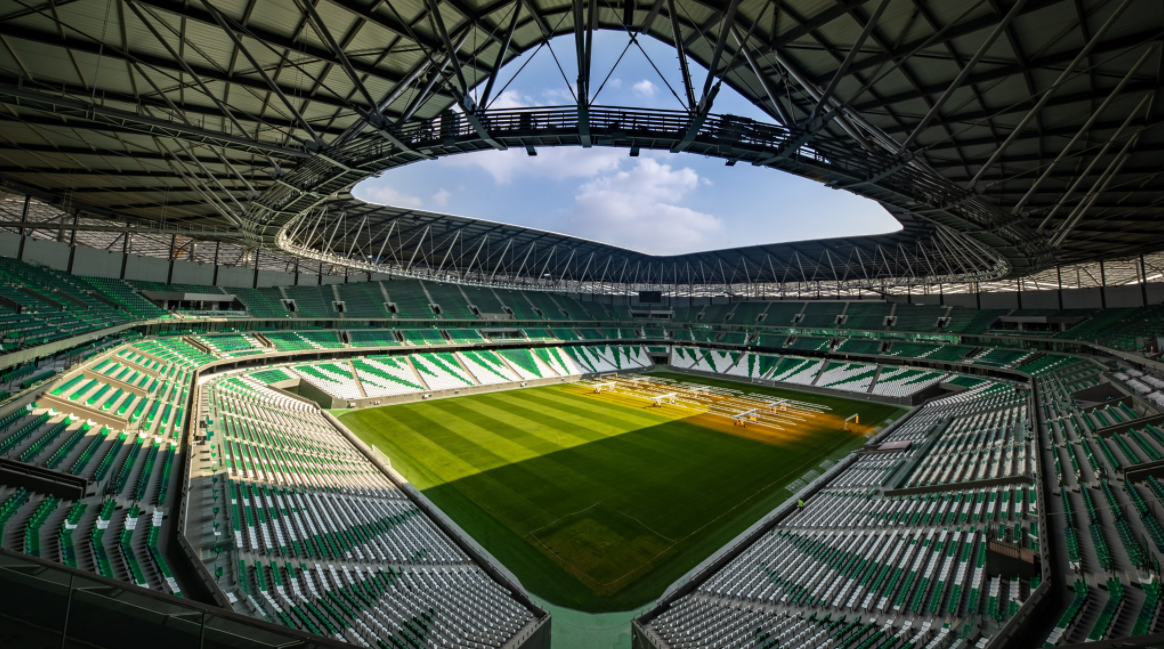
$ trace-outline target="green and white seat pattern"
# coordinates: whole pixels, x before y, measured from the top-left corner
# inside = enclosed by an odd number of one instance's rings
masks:
[[[536,619],[441,532],[420,510],[311,406],[281,395],[246,377],[212,379],[202,394],[209,417],[212,443],[218,444],[214,480],[202,479],[196,488],[207,491],[203,500],[221,503],[214,511],[204,510],[202,528],[224,524],[233,543],[225,555],[227,569],[213,571],[237,611],[353,643],[374,646],[447,646],[502,647],[530,630]],[[207,562],[222,568],[223,562],[208,557]]]
[[[394,357],[395,361],[402,367],[410,361],[419,376],[429,388],[434,390],[455,389],[478,385],[469,371],[465,369],[457,355],[445,352],[412,354],[407,359],[403,357]]]
[[[498,356],[502,357],[511,369],[523,380],[529,380],[556,377],[557,373],[547,365],[529,349],[519,349],[505,348],[497,351]]]
[[[868,392],[878,372],[878,366],[864,363],[838,362],[830,362],[813,385],[844,391],[864,393]]]
[[[365,394],[369,397],[382,397],[413,393],[424,391],[424,385],[404,358],[385,356],[381,357],[355,358],[350,361]]]
[[[940,382],[948,376],[946,373],[898,366],[891,367],[885,366],[881,371],[872,390],[872,394],[897,397],[909,396]]]
[[[585,368],[585,371],[589,373],[605,373],[618,371],[619,368],[608,359],[605,355],[600,352],[598,347],[581,347],[569,346],[563,348],[569,356],[574,359],[576,363]]]
[[[293,365],[289,368],[303,380],[325,393],[345,399],[359,399],[366,396],[347,362],[326,362],[315,364],[301,364]]]
[[[1023,404],[1005,408],[955,416],[947,422],[930,448],[926,458],[914,467],[905,486],[927,486],[1032,475],[1032,439],[1027,437],[1028,417]],[[927,408],[942,408],[940,403],[927,404]]]
[[[694,361],[690,368],[695,370],[712,373],[725,373],[733,366],[740,356],[740,352],[731,352],[712,349],[690,348],[694,356]]]
[[[746,352],[738,355],[738,359],[725,373],[735,376],[751,379],[761,379],[766,378],[779,362],[780,357],[774,355]]]
[[[737,556],[645,625],[658,645],[678,649],[714,646],[779,647],[946,648],[973,629],[964,646],[982,646],[1022,605],[1039,582],[986,571],[986,544],[998,528],[1022,530],[1022,545],[1038,549],[1036,488],[1034,482],[893,496],[882,492],[895,484],[903,468],[930,457],[932,450],[915,445],[911,450],[864,454],[822,478],[827,485],[810,498],[806,509],[789,514],[767,532],[751,541]],[[916,419],[895,430],[886,440],[920,439],[952,418],[969,422],[955,429],[958,440],[972,435],[973,423],[1003,424],[1019,416],[1012,413],[993,419],[1002,396],[980,389],[975,400],[947,400],[919,412]],[[988,616],[994,619],[989,627],[977,623]]]
[[[456,356],[460,359],[462,363],[479,383],[483,385],[493,385],[503,383],[519,381],[521,377],[511,368],[509,364],[494,352],[486,350],[457,352]]]
[[[768,379],[775,381],[805,385],[811,385],[826,362],[821,359],[813,359],[794,357],[783,357]]]

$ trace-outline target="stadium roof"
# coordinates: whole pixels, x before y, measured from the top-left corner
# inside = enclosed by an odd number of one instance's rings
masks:
[[[738,0],[734,1],[360,0],[29,0],[0,9],[0,181],[110,222],[163,222],[167,228],[211,228],[197,237],[232,240],[355,267],[490,281],[550,277],[598,286],[618,284],[845,282],[870,285],[1018,276],[1061,263],[1122,257],[1164,249],[1161,137],[1156,127],[1164,7],[1156,0]],[[450,216],[357,204],[347,192],[359,180],[377,171],[424,158],[488,148],[592,144],[684,150],[782,169],[880,200],[903,224],[903,231],[889,235],[780,244],[656,258],[562,235]],[[687,112],[641,111],[584,105],[543,111],[479,111],[465,90],[496,92],[494,71],[555,36],[573,34],[584,88],[590,31],[612,29],[663,40],[716,74],[690,73]],[[722,80],[772,117],[771,126],[715,117],[709,98]]]

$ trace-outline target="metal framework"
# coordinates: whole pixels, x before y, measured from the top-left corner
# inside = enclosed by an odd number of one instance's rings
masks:
[[[114,237],[173,250],[178,240],[193,255],[203,240],[245,262],[446,278],[457,281],[603,293],[656,289],[685,294],[929,291],[929,287],[1044,284],[1047,274],[1108,260],[1131,260],[1164,249],[1161,139],[1157,106],[1164,14],[1155,0],[984,0],[933,4],[911,0],[847,0],[823,4],[806,0],[673,0],[549,3],[542,0],[431,0],[410,4],[381,0],[32,0],[0,8],[0,183],[73,215],[72,236],[79,242]],[[659,257],[531,229],[359,203],[347,191],[371,174],[418,160],[488,149],[543,146],[613,146],[694,152],[794,173],[877,200],[903,224],[891,235],[811,241]],[[594,31],[608,29],[667,42],[680,53],[682,111],[651,111],[597,105],[590,63]],[[534,110],[490,110],[506,63],[560,35],[574,37],[576,106]],[[773,121],[764,123],[714,114],[714,99],[723,83],[753,100]]]

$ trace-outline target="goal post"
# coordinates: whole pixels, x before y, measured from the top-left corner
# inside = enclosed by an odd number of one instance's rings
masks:
[[[850,425],[859,425],[859,413],[855,413],[851,415],[844,420],[844,431],[850,431]]]
[[[599,394],[605,391],[613,391],[616,387],[618,383],[611,381],[613,382],[606,382],[598,383],[594,385],[594,393]]]

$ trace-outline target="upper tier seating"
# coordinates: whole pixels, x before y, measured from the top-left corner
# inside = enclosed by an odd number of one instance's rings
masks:
[[[841,315],[847,305],[843,302],[807,302],[798,325],[802,327],[813,327],[832,328],[836,327],[837,316]]]
[[[387,299],[383,292],[379,282],[354,282],[333,285],[338,295],[338,300],[343,302],[344,306],[343,316],[348,319],[361,318],[370,318],[383,319],[390,318],[392,314],[388,310],[386,306]]]
[[[290,318],[294,315],[282,304],[282,294],[275,289],[232,288],[228,290],[233,294],[246,306],[249,313],[256,318]]]
[[[542,291],[528,291],[523,293],[525,301],[528,303],[527,308],[527,313],[534,308],[534,319],[553,320],[563,320],[568,317],[563,314],[563,310],[556,298],[558,297]],[[539,311],[541,316],[536,316]]]
[[[764,318],[760,323],[767,326],[787,326],[792,324],[795,316],[799,314],[804,307],[804,302],[799,302],[772,301],[770,304]]]
[[[568,295],[554,293],[552,297],[555,303],[559,305],[561,309],[565,311],[569,319],[582,321],[587,320],[601,320],[601,305],[591,302],[584,302],[576,299]],[[532,297],[536,292],[527,292],[527,295]]]
[[[898,304],[894,311],[895,321],[892,328],[897,331],[931,332],[937,330],[938,320],[946,315],[948,307],[943,306],[908,304]]]
[[[837,347],[836,351],[850,353],[869,354],[873,355],[878,354],[881,346],[881,342],[876,340],[868,339],[846,339]]]
[[[443,345],[448,343],[442,335],[440,331],[435,329],[403,329],[398,331],[403,338],[406,345],[413,346],[420,346]]]
[[[705,306],[688,307],[690,306],[678,306],[673,308],[673,321],[677,323],[690,323],[697,322],[702,314]]]
[[[978,334],[985,333],[998,318],[1007,314],[1009,310],[987,309],[968,309],[954,306],[949,312],[950,321],[945,330],[951,333]]]
[[[466,285],[458,287],[465,297],[469,305],[477,308],[482,317],[495,316],[507,316],[502,304],[493,290],[489,288]]]
[[[730,322],[737,325],[750,325],[758,323],[757,319],[767,311],[770,303],[764,302],[741,302],[736,305],[736,307],[731,315]]]
[[[710,304],[705,307],[699,322],[705,324],[722,324],[727,320],[727,316],[736,308],[737,303],[730,303],[726,304]]]
[[[885,319],[894,311],[894,304],[878,301],[855,301],[849,303],[845,312],[844,329],[882,330],[886,328]]]
[[[432,319],[437,316],[430,306],[431,302],[420,281],[404,279],[390,281],[385,281],[381,283],[389,296],[389,302],[395,306],[395,319]]]
[[[827,350],[830,344],[830,340],[825,338],[819,338],[808,336],[802,336],[798,335],[791,343],[782,344],[777,346],[785,346],[790,349],[807,350]]]
[[[469,303],[458,285],[430,281],[428,282],[421,282],[434,303],[440,307],[441,319],[447,319],[472,320],[477,318],[470,308]]]
[[[508,289],[493,289],[493,293],[499,298],[501,304],[509,308],[512,312],[515,319],[520,320],[538,320],[542,319],[535,310],[533,304],[526,298],[527,292]],[[559,315],[556,311],[553,315]]]

